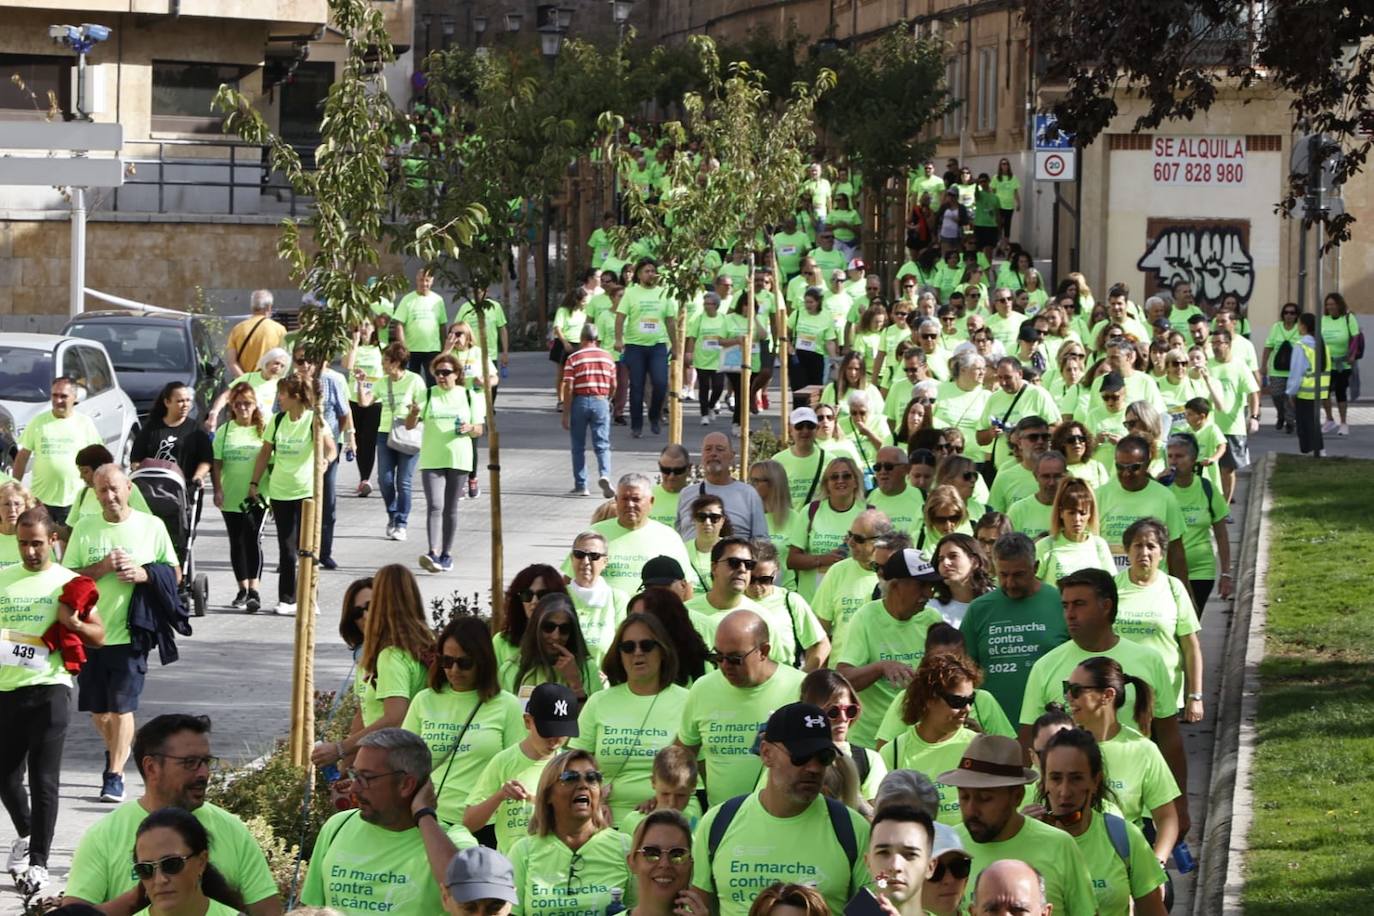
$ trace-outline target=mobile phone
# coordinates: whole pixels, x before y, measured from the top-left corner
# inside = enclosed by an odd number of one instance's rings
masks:
[[[844,910],[844,916],[886,916],[885,912],[873,893],[866,888],[861,888],[846,904]]]

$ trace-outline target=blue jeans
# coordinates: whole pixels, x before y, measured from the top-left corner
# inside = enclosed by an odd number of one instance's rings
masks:
[[[630,381],[630,424],[633,432],[640,432],[643,427],[643,406],[646,374],[652,386],[649,408],[650,427],[654,430],[658,429],[667,392],[668,378],[668,352],[666,343],[650,346],[627,344],[624,350],[622,360],[628,370]]]
[[[407,455],[391,448],[387,443],[387,432],[378,432],[377,437],[377,452],[378,478],[388,515],[388,524],[393,527],[406,528],[412,501],[412,480],[415,468],[418,463],[418,454]]]
[[[322,496],[323,508],[321,524],[321,541],[319,558],[322,560],[331,558],[336,518],[336,482],[339,463],[337,456],[327,467],[323,479],[323,492]]]
[[[610,426],[611,420],[609,400],[605,397],[577,396],[573,399],[570,417],[570,434],[574,483],[578,489],[586,487],[585,456],[585,444],[586,436],[589,426],[592,436],[592,442],[600,476],[610,476]]]

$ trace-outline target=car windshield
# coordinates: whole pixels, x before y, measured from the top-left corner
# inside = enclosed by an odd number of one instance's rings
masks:
[[[65,332],[69,335],[102,343],[107,351],[116,370],[120,372],[170,371],[189,372],[192,368],[191,356],[185,334],[180,325],[162,323],[154,324],[123,320],[72,324]]]
[[[0,346],[0,399],[25,402],[43,402],[49,399],[49,386],[55,374],[52,353],[45,350]]]

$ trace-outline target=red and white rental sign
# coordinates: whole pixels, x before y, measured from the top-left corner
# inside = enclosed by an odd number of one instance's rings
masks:
[[[1152,142],[1153,179],[1156,184],[1178,186],[1205,186],[1236,187],[1244,185],[1246,174],[1246,153],[1245,138],[1241,136],[1177,136],[1155,135]]]

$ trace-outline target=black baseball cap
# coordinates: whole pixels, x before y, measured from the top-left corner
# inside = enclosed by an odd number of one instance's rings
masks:
[[[672,557],[664,556],[659,556],[651,559],[643,565],[641,574],[642,584],[648,586],[665,586],[685,579],[685,574],[679,562]]]
[[[821,708],[812,704],[797,702],[780,707],[769,716],[762,739],[783,746],[794,758],[810,757],[824,750],[838,751],[833,741],[830,726],[825,713]]]
[[[1124,379],[1120,373],[1116,371],[1110,371],[1102,377],[1101,392],[1108,393],[1117,392],[1123,390],[1125,386]]]
[[[575,737],[579,735],[577,716],[580,707],[575,695],[565,684],[544,683],[536,686],[530,696],[525,710],[533,720],[536,732],[543,738],[562,737]]]

